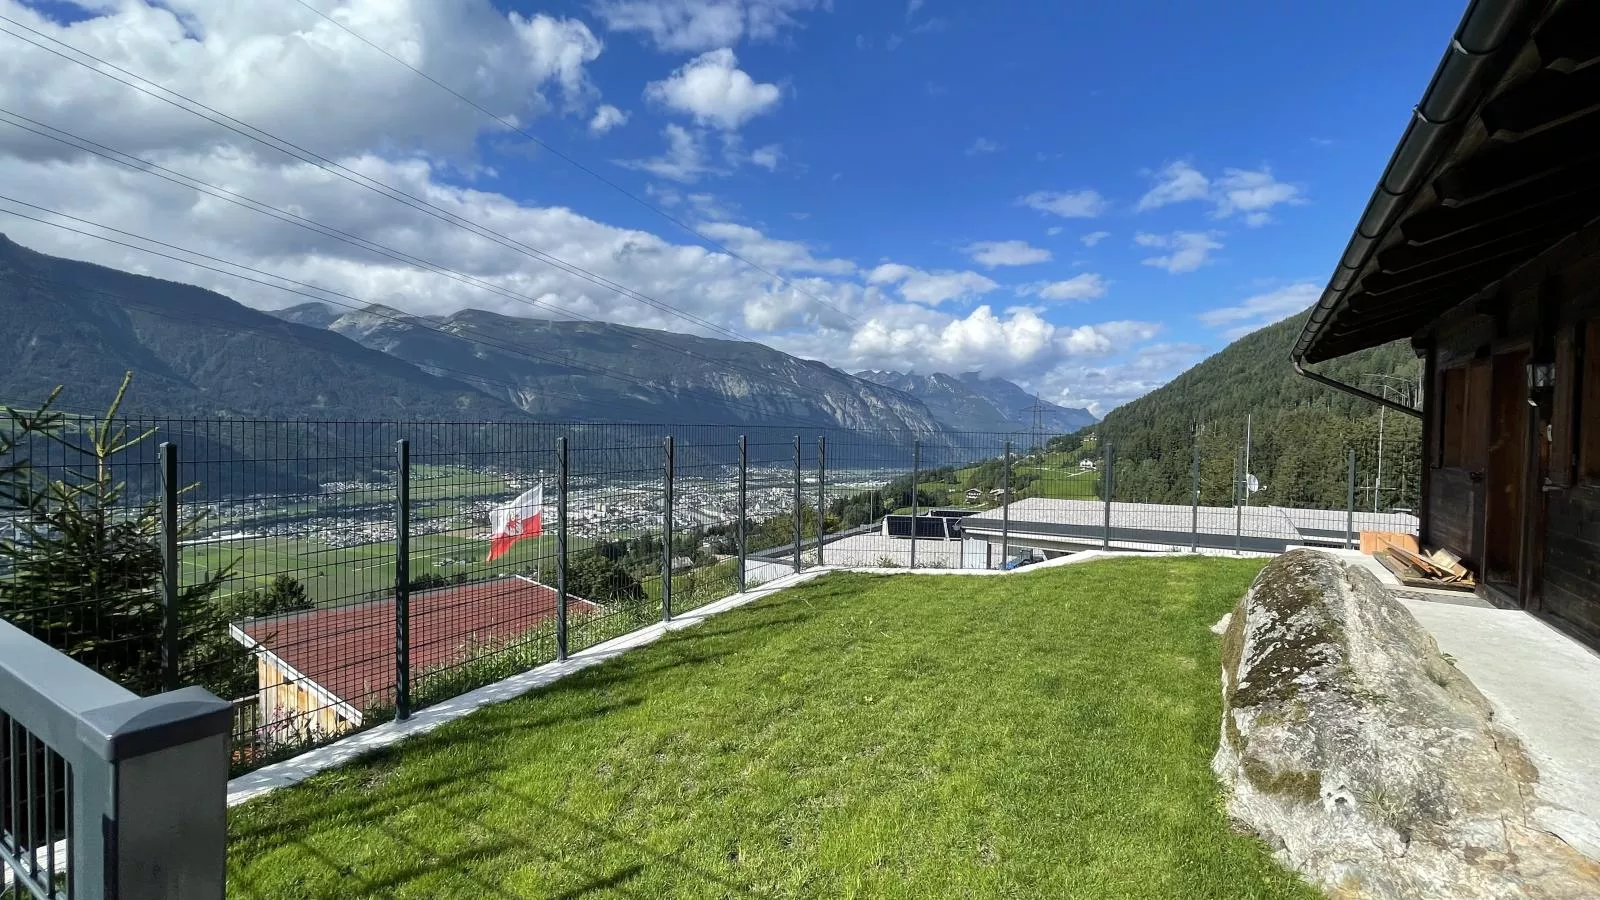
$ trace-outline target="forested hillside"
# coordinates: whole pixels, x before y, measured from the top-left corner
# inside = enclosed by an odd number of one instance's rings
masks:
[[[1231,504],[1236,455],[1244,445],[1247,415],[1252,417],[1251,470],[1262,484],[1251,503],[1341,509],[1347,500],[1347,453],[1352,447],[1358,452],[1358,505],[1371,509],[1376,484],[1379,508],[1415,507],[1419,473],[1420,420],[1391,411],[1382,416],[1383,472],[1378,482],[1379,406],[1296,375],[1288,358],[1293,344],[1309,312],[1243,337],[1145,397],[1111,411],[1094,431],[1113,444],[1116,467],[1115,489],[1118,499],[1187,503],[1192,485],[1192,450],[1198,431],[1202,460],[1202,503],[1218,505]],[[1407,344],[1398,342],[1315,367],[1321,373],[1379,394],[1387,387],[1390,397],[1410,402],[1417,392],[1421,363]],[[1075,444],[1087,431],[1062,444]]]

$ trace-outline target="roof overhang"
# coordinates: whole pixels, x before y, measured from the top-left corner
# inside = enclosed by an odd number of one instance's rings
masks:
[[[1600,4],[1578,0],[1473,0],[1395,151],[1328,285],[1304,327],[1292,353],[1295,362],[1314,363],[1423,333],[1432,321],[1495,285],[1503,278],[1600,216]]]

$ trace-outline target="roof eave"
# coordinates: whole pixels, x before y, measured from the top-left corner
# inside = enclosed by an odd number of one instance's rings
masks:
[[[1494,85],[1510,55],[1503,50],[1529,12],[1546,5],[1538,0],[1472,0],[1386,167],[1333,274],[1301,332],[1291,355],[1294,362],[1303,363],[1327,324],[1340,313],[1345,297],[1389,232],[1459,135],[1461,126],[1480,105],[1487,90]]]

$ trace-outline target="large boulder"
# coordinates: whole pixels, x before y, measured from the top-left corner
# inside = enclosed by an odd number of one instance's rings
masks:
[[[1432,638],[1368,571],[1315,551],[1292,551],[1268,564],[1232,613],[1222,639],[1223,732],[1212,766],[1224,785],[1231,817],[1266,840],[1281,860],[1338,898],[1552,898],[1600,898],[1600,866],[1531,824],[1532,786],[1539,776],[1513,735],[1495,723],[1489,702],[1440,653]]]

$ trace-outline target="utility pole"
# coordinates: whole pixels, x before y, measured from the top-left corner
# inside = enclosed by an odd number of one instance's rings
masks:
[[[1031,424],[1034,436],[1034,446],[1042,453],[1044,449],[1045,439],[1044,413],[1045,409],[1042,400],[1038,395],[1034,395],[1034,402],[1029,408],[1032,415],[1032,420]]]
[[[1409,378],[1379,373],[1364,373],[1360,378],[1380,381],[1379,387],[1387,399],[1392,388],[1395,392],[1395,398],[1414,407],[1421,397],[1421,385],[1420,376],[1416,386],[1416,395],[1410,396],[1413,386]],[[1377,447],[1377,464],[1373,490],[1373,513],[1379,512],[1383,466],[1385,418],[1386,407],[1380,406],[1379,427]],[[1398,382],[1399,386],[1390,383]]]
[[[1252,427],[1253,414],[1247,413],[1246,440],[1245,445],[1243,485],[1244,505],[1250,506],[1250,496]]]
[[[1383,463],[1384,426],[1386,407],[1380,406],[1380,418],[1377,449],[1377,464],[1373,496],[1373,512],[1377,513],[1379,509],[1379,500],[1381,492],[1381,487]],[[1387,397],[1387,389],[1384,393]]]
[[[1389,397],[1389,391],[1395,391],[1395,399],[1413,407],[1422,399],[1422,383],[1420,375],[1415,387],[1417,394],[1411,394],[1413,387],[1410,378],[1403,378],[1397,375],[1386,375],[1380,372],[1367,372],[1361,376],[1367,380],[1379,381],[1378,387],[1384,393],[1384,397]],[[1378,512],[1381,497],[1384,490],[1384,415],[1390,407],[1378,407],[1378,471],[1373,477],[1373,512]]]

